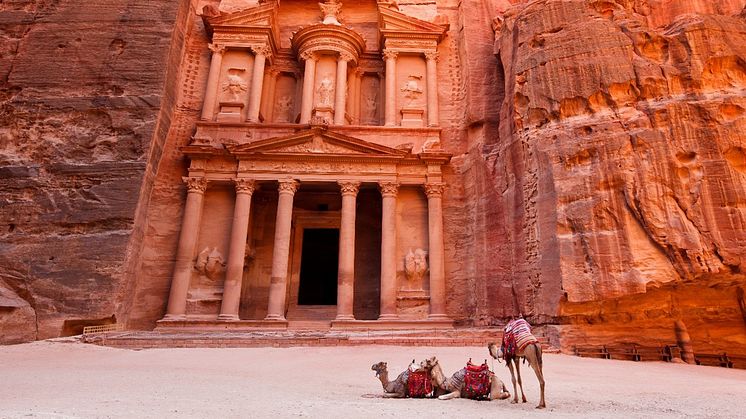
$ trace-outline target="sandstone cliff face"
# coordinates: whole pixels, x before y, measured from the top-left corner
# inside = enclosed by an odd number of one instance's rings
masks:
[[[469,131],[476,142],[464,162],[491,173],[484,181],[464,179],[464,183],[485,191],[483,208],[473,211],[493,237],[481,243],[488,251],[492,240],[510,245],[494,248],[499,264],[493,269],[496,281],[484,281],[485,295],[500,303],[486,315],[498,317],[512,311],[531,315],[535,321],[557,320],[567,324],[565,345],[591,341],[598,335],[633,336],[632,327],[659,327],[659,341],[673,340],[673,319],[683,318],[695,342],[726,346],[731,342],[746,343],[745,323],[737,299],[738,288],[744,286],[746,173],[744,167],[746,88],[746,23],[739,14],[745,2],[536,1],[493,4],[499,10],[495,22],[496,82],[505,87],[496,91],[499,118],[472,105],[468,118],[491,127],[484,132]],[[483,65],[468,75],[479,80],[487,70]]]
[[[42,1],[16,1],[0,4],[0,168],[0,344],[52,337],[75,330],[64,331],[66,320],[104,319],[114,315],[121,317],[121,297],[130,258],[138,249],[137,205],[147,203],[148,167],[159,160],[157,145],[169,125],[168,114],[172,100],[166,93],[172,34],[178,34],[179,2],[115,1],[82,3],[68,0]]]

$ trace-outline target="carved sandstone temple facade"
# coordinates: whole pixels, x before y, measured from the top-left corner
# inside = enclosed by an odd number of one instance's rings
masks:
[[[290,321],[320,321],[341,328],[453,327],[446,311],[446,286],[442,198],[445,187],[442,173],[452,157],[440,149],[437,50],[449,26],[425,21],[400,13],[394,4],[379,2],[374,17],[349,8],[354,25],[347,26],[345,6],[335,0],[313,5],[315,13],[298,9],[302,3],[271,1],[245,3],[242,7],[228,7],[237,2],[221,2],[221,12],[204,9],[203,18],[210,41],[211,59],[201,115],[191,142],[180,150],[189,162],[186,199],[166,314],[157,327],[286,327]],[[301,17],[308,21],[289,34],[287,23]]]

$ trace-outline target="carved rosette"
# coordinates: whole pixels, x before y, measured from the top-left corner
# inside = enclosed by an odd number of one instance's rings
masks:
[[[235,189],[237,194],[247,194],[251,195],[255,190],[256,184],[253,179],[239,178],[241,179],[234,179]]]
[[[208,183],[207,179],[203,177],[182,177],[183,182],[186,183],[188,193],[197,193],[201,194],[204,193],[207,187]]]
[[[382,52],[384,60],[394,59],[394,61],[397,57],[399,52],[387,49]]]
[[[299,182],[293,179],[286,179],[284,180],[279,180],[279,185],[278,189],[280,194],[284,193],[294,195],[297,190],[299,186]]]
[[[357,181],[339,181],[338,183],[340,186],[342,196],[356,196],[359,191],[359,188],[361,183]]]
[[[220,44],[210,43],[209,45],[208,43],[208,48],[214,53],[216,53],[222,55],[226,50],[226,49],[225,45]]]
[[[426,183],[424,186],[426,194],[428,198],[440,198],[444,191],[446,184],[438,182],[433,182],[431,183]]]
[[[396,197],[398,193],[399,183],[397,182],[379,182],[379,188],[381,192],[382,197]]]
[[[427,51],[429,52],[424,52],[424,55],[427,61],[431,61],[432,60],[436,62],[438,61],[438,53],[435,51]]]

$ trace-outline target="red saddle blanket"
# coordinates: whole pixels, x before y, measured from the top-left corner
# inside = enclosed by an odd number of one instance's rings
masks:
[[[485,399],[489,396],[490,390],[490,383],[491,373],[486,362],[480,366],[475,365],[468,361],[464,378],[463,394],[466,398],[473,399]]]
[[[408,396],[414,398],[421,398],[428,397],[433,391],[431,379],[430,375],[428,371],[413,371],[409,373],[407,383],[408,389]]]

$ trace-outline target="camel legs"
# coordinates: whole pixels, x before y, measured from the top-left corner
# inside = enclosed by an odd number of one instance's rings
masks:
[[[405,394],[401,393],[384,393],[383,396],[383,398],[404,398],[405,396]]]
[[[460,390],[459,392],[458,390],[453,392],[442,395],[437,398],[440,400],[448,400],[461,397]]]
[[[541,349],[535,345],[531,345],[525,349],[525,357],[534,371],[536,375],[540,385],[541,395],[539,405],[537,405],[537,408],[546,408],[544,396],[545,383],[543,375],[542,367],[540,362],[541,354]]]
[[[516,371],[518,386],[520,388],[522,401],[524,403],[528,402],[527,401],[524,391],[522,387],[522,380],[520,370],[520,358],[516,357],[513,361],[516,369]]]
[[[512,361],[506,361],[506,364],[509,369],[511,376],[511,381],[513,386],[514,392],[513,391],[514,396],[513,401],[512,399],[511,403],[518,403],[518,393],[516,385],[516,377],[514,367],[513,365],[514,361],[510,360]]]

